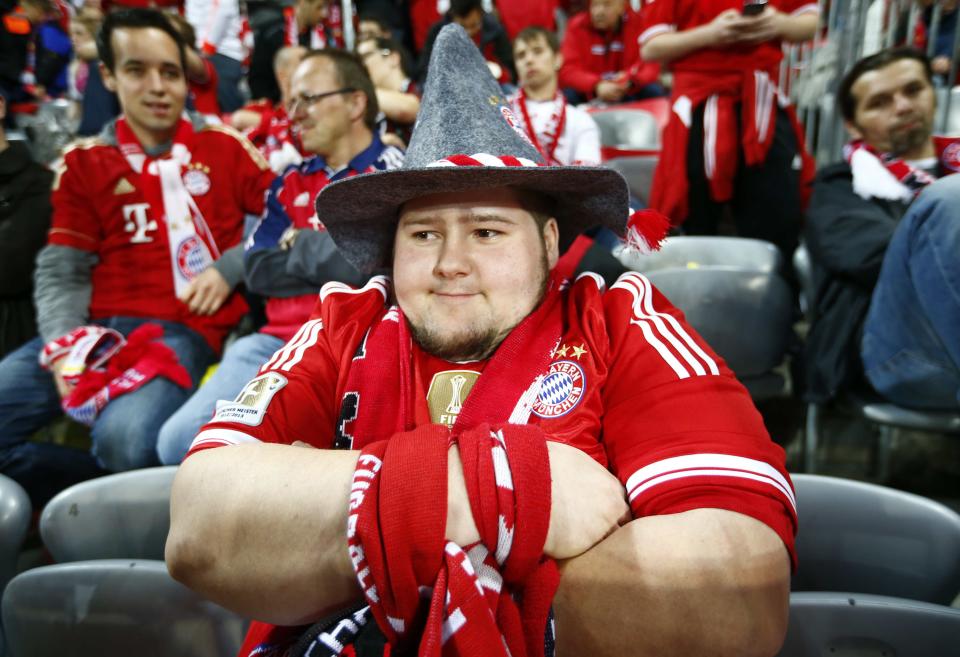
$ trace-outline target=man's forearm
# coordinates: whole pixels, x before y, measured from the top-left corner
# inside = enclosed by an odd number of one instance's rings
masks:
[[[786,628],[789,594],[789,559],[780,539],[769,527],[744,515],[712,508],[671,515],[651,517],[632,521],[586,553],[562,564],[562,579],[555,603],[558,655],[633,656],[676,654],[692,657],[702,655],[770,656],[778,651]]]
[[[789,15],[782,17],[781,36],[783,40],[791,43],[795,43],[810,40],[815,36],[819,18],[818,14],[811,12],[796,15],[796,16]]]
[[[651,38],[641,47],[641,59],[650,62],[659,62],[664,63],[681,58],[694,51],[713,46],[715,41],[711,26],[707,24],[679,32],[665,32]]]

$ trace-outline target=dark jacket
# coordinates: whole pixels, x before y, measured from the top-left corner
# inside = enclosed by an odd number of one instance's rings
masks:
[[[908,207],[903,202],[861,198],[853,190],[850,166],[844,162],[827,166],[817,173],[808,210],[804,237],[811,256],[816,293],[812,303],[813,321],[809,331],[806,347],[807,401],[826,402],[863,379],[859,353],[860,339],[872,292],[878,279],[884,255],[896,227]]]
[[[27,148],[23,143],[14,141],[0,155],[0,357],[36,335],[35,315],[31,295],[35,258],[45,242],[50,223],[51,208],[50,197],[53,172],[33,161]]]
[[[513,58],[511,43],[504,28],[495,17],[489,14],[484,14],[479,38],[478,47],[486,60],[498,63],[505,71],[506,79],[502,78],[497,81],[510,83],[516,80],[516,73]],[[447,15],[432,26],[429,31],[422,51],[420,55],[418,79],[421,85],[426,81],[428,66],[434,43],[442,28],[453,21],[451,17]]]

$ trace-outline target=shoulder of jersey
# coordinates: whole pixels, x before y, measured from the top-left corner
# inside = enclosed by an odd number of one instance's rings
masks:
[[[90,151],[99,147],[112,148],[115,147],[98,136],[92,136],[78,139],[73,141],[65,146],[61,152],[60,159],[65,158],[72,153],[79,152]]]
[[[324,285],[319,293],[320,305],[319,311],[327,330],[335,330],[338,324],[360,321],[371,321],[382,312],[390,296],[391,283],[386,276],[373,276],[363,287],[355,288],[340,282],[330,282]]]
[[[260,169],[268,169],[269,166],[265,158],[249,140],[237,130],[229,126],[221,124],[207,124],[197,132],[199,134],[212,136],[216,139],[219,138],[227,140],[242,147],[256,164]]]

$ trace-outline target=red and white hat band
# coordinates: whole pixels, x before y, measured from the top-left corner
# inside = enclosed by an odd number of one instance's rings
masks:
[[[496,156],[485,153],[479,153],[471,155],[458,154],[427,164],[427,168],[438,167],[465,166],[498,167],[534,167],[543,166],[530,159],[508,155]]]

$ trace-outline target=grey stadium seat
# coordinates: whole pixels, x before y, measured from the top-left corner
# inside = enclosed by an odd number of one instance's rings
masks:
[[[793,474],[793,480],[798,504],[800,529],[796,542],[799,567],[792,583],[793,591],[832,591],[876,594],[949,605],[960,592],[960,515],[947,507],[924,497],[877,485],[845,479],[813,475]]]
[[[719,236],[673,236],[666,239],[659,251],[648,254],[639,254],[623,251],[619,257],[623,265],[635,271],[646,272],[668,268],[693,268],[705,266],[726,266],[761,272],[781,272],[783,268],[783,258],[777,248],[771,243],[762,240],[747,238]]]
[[[169,502],[172,483],[177,467],[167,466],[119,473],[80,483],[63,491],[51,500],[44,509],[40,521],[41,537],[56,562],[118,558],[162,560],[170,523]]]
[[[104,560],[52,565],[27,571],[10,581],[3,598],[2,613],[11,657],[124,657],[234,657],[242,643],[246,622],[234,614],[204,599],[171,578],[163,562],[142,560]]]

